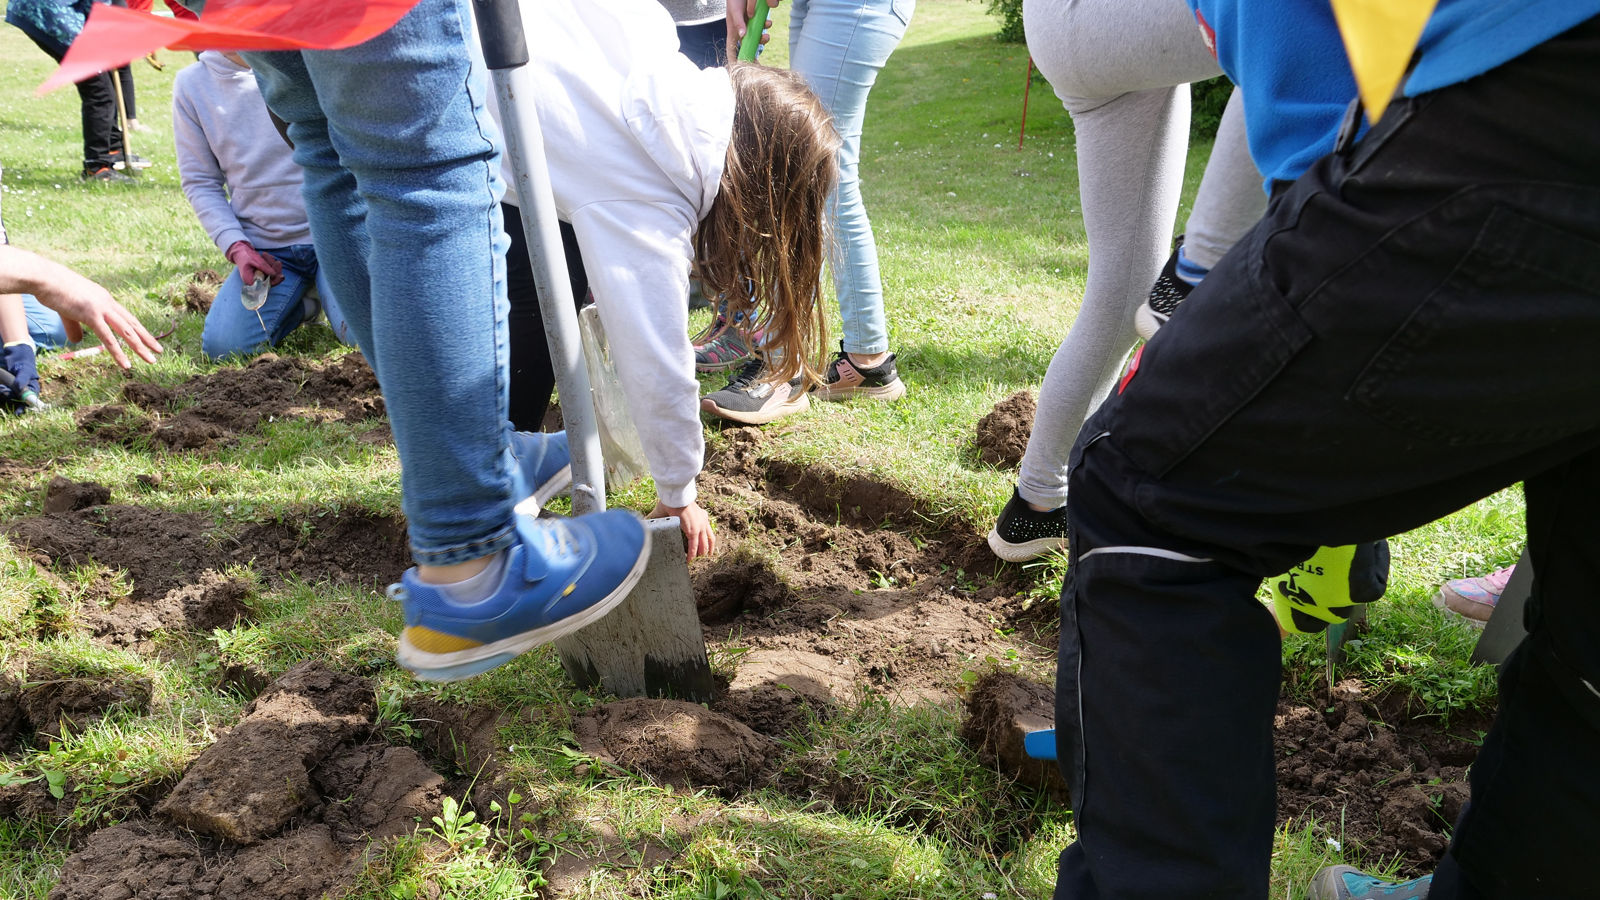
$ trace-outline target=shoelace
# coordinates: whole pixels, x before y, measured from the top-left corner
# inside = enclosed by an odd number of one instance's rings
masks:
[[[758,380],[764,368],[764,362],[760,357],[756,357],[742,365],[738,371],[730,380],[724,390],[745,390]]]

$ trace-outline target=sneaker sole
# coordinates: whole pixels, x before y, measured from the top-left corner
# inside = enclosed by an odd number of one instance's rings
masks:
[[[436,654],[420,650],[409,644],[402,633],[397,652],[397,662],[419,680],[433,682],[451,682],[481,674],[499,666],[536,647],[552,642],[581,629],[604,617],[627,597],[643,575],[651,554],[651,538],[647,528],[638,559],[624,580],[606,597],[586,610],[540,628],[467,650],[445,654]]]
[[[536,488],[533,494],[514,505],[514,513],[537,516],[547,502],[555,496],[568,488],[573,480],[571,466],[569,465],[560,470],[543,484]]]
[[[1067,539],[1060,537],[1041,538],[1022,543],[1013,543],[1005,541],[995,529],[988,534],[988,543],[993,553],[1001,559],[1010,562],[1024,562],[1043,557],[1054,551],[1065,551],[1067,547]]]
[[[779,418],[810,409],[809,394],[802,393],[797,397],[775,407],[751,411],[726,410],[716,405],[709,397],[701,400],[701,410],[721,418],[743,424],[756,425],[766,424]]]
[[[1135,331],[1141,339],[1150,340],[1159,329],[1167,322],[1170,317],[1157,312],[1146,303],[1137,309],[1135,320]]]
[[[820,400],[834,402],[858,398],[865,398],[886,401],[899,400],[906,392],[905,384],[900,378],[891,383],[876,387],[841,387],[826,385],[820,385],[811,392]]]

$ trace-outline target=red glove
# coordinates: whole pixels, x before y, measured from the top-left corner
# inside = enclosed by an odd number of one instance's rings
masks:
[[[281,262],[270,255],[259,252],[247,241],[240,240],[230,245],[225,254],[226,258],[238,267],[243,283],[247,285],[255,281],[257,272],[265,273],[269,278],[271,284],[276,285],[283,280]]]

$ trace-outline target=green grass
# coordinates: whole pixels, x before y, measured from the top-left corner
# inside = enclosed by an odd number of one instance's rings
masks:
[[[479,679],[442,688],[421,686],[393,666],[397,609],[372,590],[306,583],[258,585],[256,620],[206,635],[162,638],[155,655],[102,649],[73,634],[74,604],[117,578],[94,565],[47,573],[0,536],[0,668],[17,674],[29,663],[143,679],[152,687],[149,712],[122,711],[55,742],[0,757],[0,782],[56,775],[78,804],[77,827],[128,816],[134,791],[167,782],[240,715],[244,701],[219,683],[223,668],[242,665],[274,674],[312,655],[376,679],[385,733],[402,742],[415,734],[401,701],[422,691],[455,702],[552,711],[504,730],[502,763],[532,823],[509,814],[479,830],[460,813],[375,856],[353,897],[523,897],[538,887],[541,860],[598,854],[647,865],[597,865],[574,893],[583,898],[796,898],[1049,897],[1058,853],[1072,838],[1071,815],[990,772],[956,737],[952,710],[894,707],[870,696],[792,737],[781,784],[731,798],[669,790],[577,755],[570,718],[606,699],[572,688],[552,650],[533,652]],[[891,338],[910,392],[900,404],[817,404],[812,413],[773,427],[772,453],[895,482],[952,523],[985,528],[1008,496],[1015,473],[980,464],[971,449],[975,420],[1015,389],[1035,389],[1078,308],[1087,263],[1070,122],[1046,86],[1034,84],[1023,149],[1016,149],[1027,50],[994,40],[995,21],[967,0],[921,0],[909,34],[874,88],[861,160],[864,191],[878,238]],[[10,239],[95,278],[158,332],[176,326],[167,355],[135,377],[168,385],[218,368],[199,358],[200,317],[182,309],[182,289],[196,269],[225,269],[180,192],[170,145],[170,83],[189,54],[166,52],[164,73],[136,63],[141,118],[159,130],[134,146],[157,163],[132,186],[81,185],[77,97],[71,90],[33,97],[51,62],[14,29],[0,27],[0,184]],[[0,522],[38,513],[50,474],[109,485],[116,501],[213,518],[219,530],[336,509],[398,515],[399,469],[394,450],[361,441],[362,424],[267,422],[228,447],[189,454],[95,443],[78,431],[72,410],[118,400],[125,378],[103,357],[70,362],[47,356],[41,365],[54,412],[0,421],[2,456],[42,473],[0,485]],[[1493,702],[1493,671],[1466,664],[1476,634],[1439,616],[1429,601],[1439,582],[1513,562],[1523,542],[1521,494],[1509,491],[1395,540],[1391,589],[1344,665],[1376,690],[1404,692],[1440,721]],[[65,828],[33,820],[0,820],[0,898],[44,898],[68,849]],[[1341,859],[1336,824],[1312,823],[1277,836],[1273,896],[1299,897],[1316,866]],[[1284,645],[1290,692],[1315,697],[1323,677],[1321,640],[1295,637]],[[1062,558],[1038,564],[1025,600],[1047,618],[1065,568]],[[323,359],[343,354],[324,330],[301,330],[279,352]],[[767,64],[784,64],[786,7],[780,7]],[[653,493],[641,483],[612,501],[646,509]],[[1208,147],[1194,147],[1182,221]],[[159,490],[139,477],[160,474]]]

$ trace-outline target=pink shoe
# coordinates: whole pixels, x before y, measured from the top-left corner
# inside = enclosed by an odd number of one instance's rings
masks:
[[[1460,615],[1474,623],[1487,623],[1514,570],[1513,566],[1497,570],[1487,575],[1450,580],[1440,590],[1434,599],[1435,605]]]

